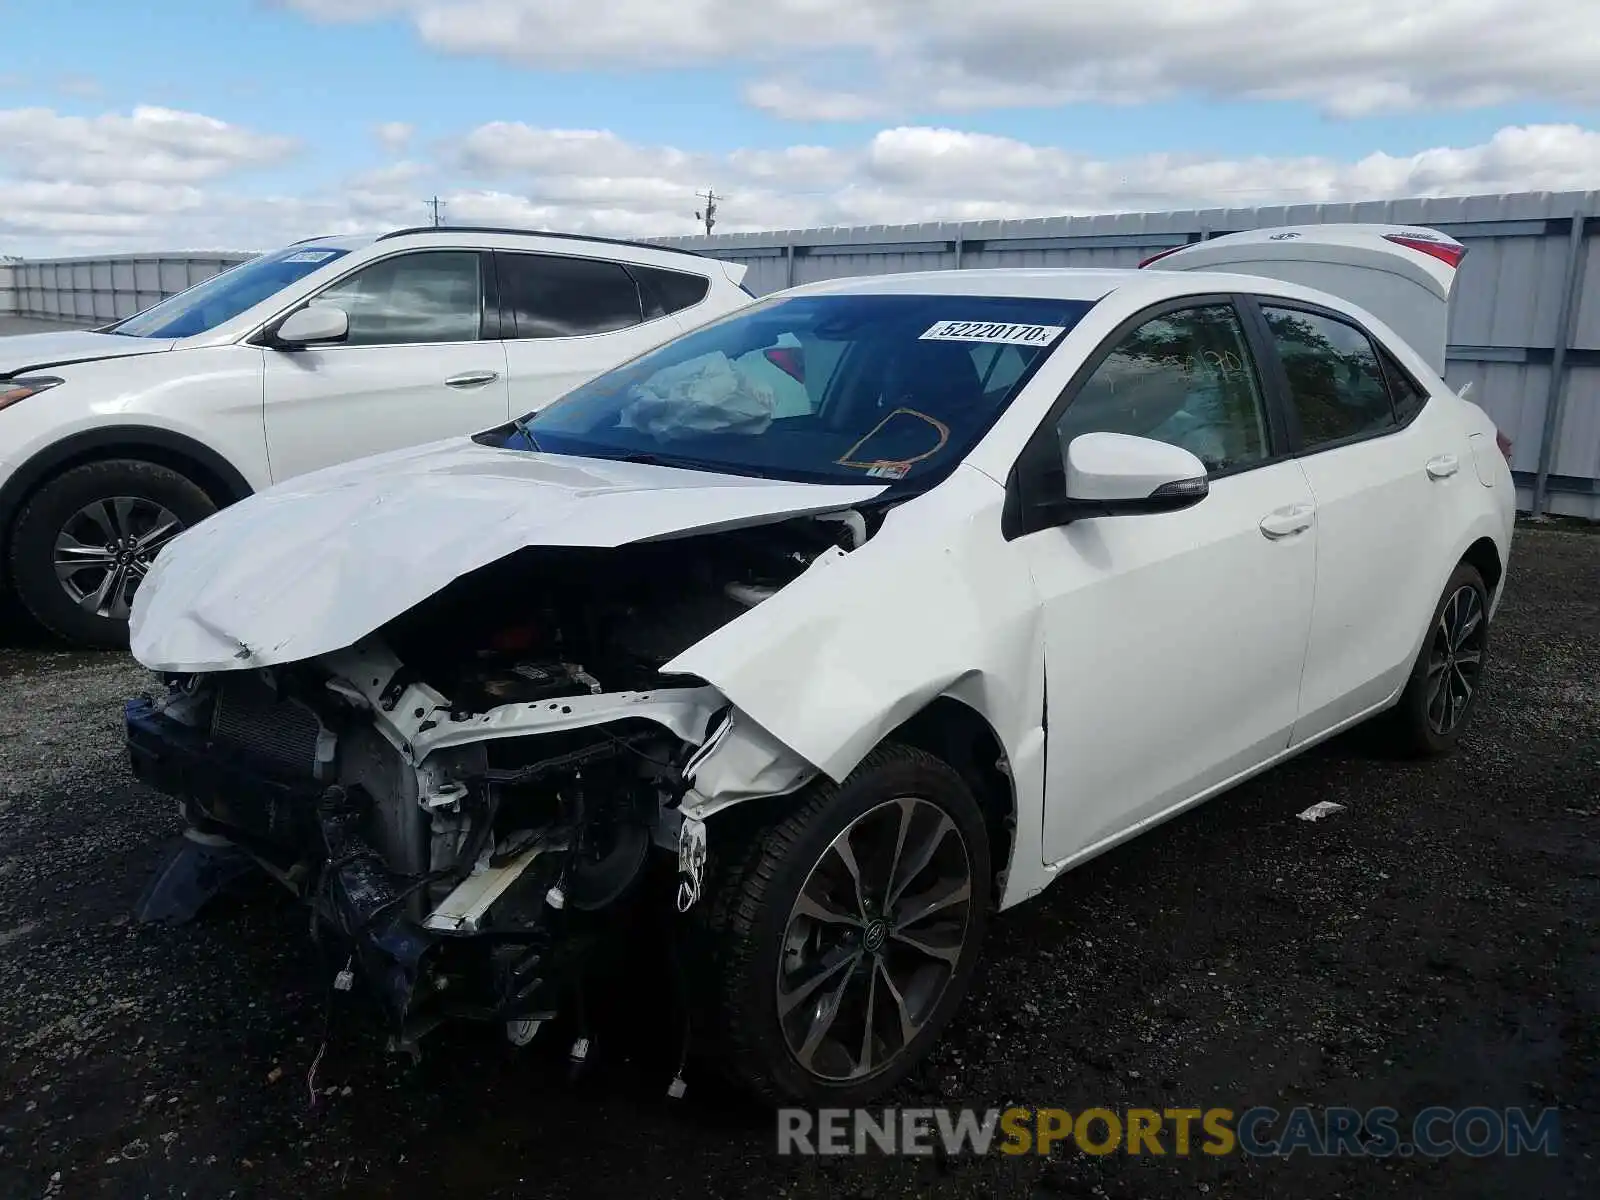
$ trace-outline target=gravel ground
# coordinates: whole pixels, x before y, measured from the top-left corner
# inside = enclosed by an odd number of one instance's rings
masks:
[[[646,986],[628,988],[599,1015],[593,1069],[575,1085],[566,1081],[560,1033],[520,1051],[474,1031],[441,1033],[414,1065],[339,1007],[311,1107],[306,1077],[323,1034],[325,984],[298,909],[268,886],[222,904],[188,929],[136,929],[127,913],[176,826],[168,803],[132,782],[120,754],[119,701],[146,683],[126,657],[53,652],[16,633],[0,656],[0,693],[13,717],[0,756],[0,1196],[743,1196],[1515,1196],[1519,1199],[1600,1195],[1600,742],[1600,535],[1547,529],[1520,532],[1490,680],[1461,754],[1429,766],[1382,762],[1355,735],[1330,744],[1077,871],[1039,899],[999,918],[970,998],[932,1062],[894,1101],[942,1105],[1275,1106],[1560,1106],[1561,1155],[1489,1159],[1006,1158],[780,1160],[770,1122],[693,1075],[686,1100],[664,1099],[675,1046]],[[1348,807],[1314,824],[1294,814],[1322,799]]]

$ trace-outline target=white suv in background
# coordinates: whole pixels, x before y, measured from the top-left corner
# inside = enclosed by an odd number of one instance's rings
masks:
[[[401,230],[378,236],[316,238],[254,258],[103,329],[0,337],[0,544],[9,584],[40,623],[74,643],[125,646],[132,594],[161,545],[218,508],[287,478],[354,458],[486,429],[541,407],[579,383],[686,330],[751,302],[742,266],[648,244],[557,234],[457,227]]]

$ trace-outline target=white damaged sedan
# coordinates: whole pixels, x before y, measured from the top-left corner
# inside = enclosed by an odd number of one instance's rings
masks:
[[[1487,415],[1443,384],[1445,315],[1463,248],[1438,232],[1401,227],[1325,226],[1232,235],[1163,256],[1143,270],[970,270],[838,280],[787,291],[676,338],[501,429],[341,465],[272,488],[196,525],[161,554],[135,600],[130,645],[165,690],[127,704],[126,733],[135,772],[179,801],[191,834],[140,901],[144,919],[188,919],[238,868],[266,869],[310,904],[355,980],[382,1002],[402,1044],[452,1017],[500,1022],[515,1042],[571,1010],[595,947],[629,936],[631,913],[660,913],[689,964],[691,1029],[735,1081],[768,1102],[849,1105],[878,1097],[918,1063],[961,1002],[989,916],[1039,892],[1068,868],[1358,722],[1379,717],[1399,744],[1426,755],[1452,749],[1475,702],[1508,562],[1516,501],[1505,444]]]

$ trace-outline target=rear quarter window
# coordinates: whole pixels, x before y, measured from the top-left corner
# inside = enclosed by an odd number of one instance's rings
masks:
[[[1419,384],[1386,349],[1380,348],[1380,358],[1393,403],[1395,417],[1398,424],[1405,425],[1419,414],[1430,398],[1429,392]]]
[[[629,269],[638,281],[645,300],[647,315],[652,317],[670,314],[689,308],[703,300],[709,292],[710,281],[706,276],[651,267],[630,265]]]

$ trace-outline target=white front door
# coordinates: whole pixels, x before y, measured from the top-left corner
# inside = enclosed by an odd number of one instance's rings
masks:
[[[623,264],[594,258],[499,250],[495,252],[512,415],[532,413],[591,378],[678,335],[685,327],[677,317],[663,312]]]
[[[491,265],[488,255],[472,250],[426,250],[400,254],[366,266],[320,293],[312,302],[337,305],[349,313],[350,331],[346,342],[297,350],[265,350],[264,417],[273,481],[362,456],[485,429],[505,422],[509,415],[505,351],[500,340],[484,340],[484,275]]]
[[[1112,431],[1156,438],[1189,448],[1207,464],[1211,494],[1190,509],[1162,514],[1096,517],[1027,533],[1016,541],[1027,557],[1041,598],[1047,703],[1047,752],[1043,855],[1051,863],[1071,858],[1278,754],[1286,748],[1298,709],[1300,678],[1314,596],[1318,531],[1313,495],[1299,464],[1277,452],[1283,443],[1271,433],[1259,375],[1237,311],[1226,300],[1164,310],[1124,335],[1046,432],[1058,446],[1085,432]]]

